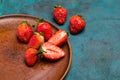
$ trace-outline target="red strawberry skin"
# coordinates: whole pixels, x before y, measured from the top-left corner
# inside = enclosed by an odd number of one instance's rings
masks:
[[[61,7],[56,7],[58,8],[55,8],[53,12],[53,16],[57,23],[60,24],[64,24],[66,20],[67,16],[67,10],[65,8]]]
[[[33,31],[30,25],[29,25],[25,22],[21,23],[17,28],[17,36],[20,41],[27,43],[33,34]]]
[[[36,32],[30,39],[29,44],[28,42],[28,47],[32,47],[33,48],[38,49],[40,45],[44,42],[44,37],[40,34]]]
[[[52,35],[52,28],[50,24],[46,22],[41,22],[41,24],[40,22],[36,28],[37,33],[38,32],[42,32],[44,36],[46,42]]]
[[[85,20],[81,17],[77,15],[71,17],[69,22],[70,24],[70,31],[72,34],[76,34],[80,32],[85,28],[86,24]]]
[[[60,46],[66,42],[68,38],[68,35],[66,31],[62,30],[58,30],[57,33],[56,31],[54,35],[53,33],[53,36],[47,41],[50,42],[57,46]]]
[[[49,42],[45,42],[44,44],[43,42],[42,49],[44,50],[43,54],[44,58],[45,58],[52,61],[55,60],[57,60],[64,57],[66,54],[62,49],[55,45]]]
[[[38,58],[37,53],[36,55],[37,51],[37,50],[33,48],[28,48],[25,53],[24,55],[25,61],[28,66],[33,66],[36,62]]]

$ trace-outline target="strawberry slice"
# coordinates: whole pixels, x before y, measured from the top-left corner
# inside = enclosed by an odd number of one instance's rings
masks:
[[[60,46],[67,41],[68,37],[68,35],[66,31],[62,30],[58,30],[54,35],[53,33],[53,36],[47,41],[50,42],[57,46]]]
[[[45,58],[49,60],[53,60],[51,61],[56,60],[57,60],[65,56],[67,54],[63,51],[65,50],[63,50],[57,46],[49,42],[46,42],[44,43],[43,44],[41,47],[41,49],[40,49],[44,57]]]

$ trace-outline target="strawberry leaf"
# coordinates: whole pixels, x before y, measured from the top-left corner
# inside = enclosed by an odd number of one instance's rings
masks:
[[[54,8],[61,8],[63,6],[57,5],[55,5]]]
[[[43,53],[43,52],[47,53],[45,52],[47,51],[43,50],[42,45],[40,45],[39,52]]]
[[[45,35],[41,32],[38,33],[43,36]]]
[[[30,26],[31,26],[27,21],[23,21],[19,24],[26,24]]]
[[[82,18],[82,15],[79,14],[78,16]]]
[[[36,21],[37,22],[39,23],[44,22],[44,19],[42,18],[37,18]]]
[[[35,35],[40,34],[38,32],[34,32]]]
[[[44,34],[41,32],[34,32],[35,35],[39,35],[38,34],[44,37]]]

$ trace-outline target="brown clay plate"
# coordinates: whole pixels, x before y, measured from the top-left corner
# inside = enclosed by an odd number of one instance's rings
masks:
[[[25,51],[27,48],[27,44],[22,44],[24,43],[19,42],[16,36],[16,30],[17,26],[21,23],[21,21],[25,20],[29,22],[30,24],[34,24],[37,22],[35,21],[37,17],[28,15],[19,14],[17,15],[9,15],[1,16],[0,19],[0,79],[5,80],[63,80],[69,69],[71,64],[72,54],[72,53],[69,41],[62,46],[62,49],[68,54],[65,57],[57,61],[52,62],[44,60],[38,60],[37,64],[34,65],[36,66],[31,67],[27,67],[24,61],[23,55]],[[53,30],[53,32],[57,31],[58,29],[56,26],[49,22],[52,26]]]

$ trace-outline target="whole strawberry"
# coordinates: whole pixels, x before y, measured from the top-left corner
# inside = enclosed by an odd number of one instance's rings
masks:
[[[63,50],[59,47],[49,42],[46,42],[42,44],[41,48],[40,48],[44,58],[45,58],[52,61],[55,60],[57,60],[64,57],[66,54],[64,51],[65,50]]]
[[[37,50],[33,48],[29,48],[25,51],[24,56],[24,58],[27,65],[29,66],[33,66],[36,62],[38,58],[37,51]]]
[[[46,42],[52,35],[52,27],[49,23],[44,21],[45,20],[40,20],[36,28],[36,32],[42,32],[44,36]]]
[[[59,30],[54,33],[56,34],[52,34],[54,35],[47,41],[50,42],[57,46],[60,46],[67,41],[68,37],[68,35],[66,31],[62,30]]]
[[[55,8],[53,12],[53,16],[57,23],[60,24],[64,24],[66,20],[67,16],[67,11],[64,7],[58,6],[53,7]]]
[[[38,49],[40,45],[44,42],[44,35],[43,37],[42,33],[34,32],[34,34],[30,39],[29,44],[28,42],[28,47],[32,47],[33,48]]]
[[[80,16],[79,15],[75,15],[71,17],[69,22],[70,24],[69,28],[70,26],[70,31],[72,34],[76,34],[80,32],[85,28],[86,24],[85,20]]]
[[[25,43],[29,41],[29,40],[33,34],[33,31],[31,27],[28,23],[27,21],[23,21],[19,26],[18,24],[17,31],[17,36],[20,41],[25,42]]]

